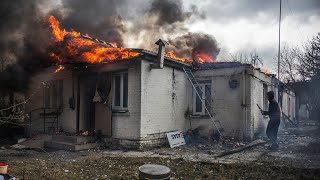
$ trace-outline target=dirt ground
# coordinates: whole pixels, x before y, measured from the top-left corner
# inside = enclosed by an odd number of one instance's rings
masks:
[[[297,129],[288,129],[284,130],[279,133],[279,140],[280,148],[275,151],[270,151],[264,145],[251,148],[241,152],[221,157],[216,157],[223,152],[232,149],[232,142],[227,143],[211,143],[201,142],[175,148],[162,148],[144,151],[135,151],[123,149],[111,150],[110,148],[96,149],[78,152],[54,151],[41,151],[17,149],[1,147],[0,152],[0,161],[9,164],[9,173],[20,179],[138,179],[138,167],[147,163],[153,163],[168,166],[171,170],[171,179],[320,179],[320,140],[318,134],[318,130],[314,127],[304,127]]]

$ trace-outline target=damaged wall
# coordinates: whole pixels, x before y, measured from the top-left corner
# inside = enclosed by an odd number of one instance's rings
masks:
[[[296,120],[296,112],[295,104],[296,106],[295,100],[296,102],[296,97],[293,91],[289,89],[286,89],[283,93],[283,100],[282,109],[283,113],[287,115],[292,120]]]
[[[71,96],[72,98],[72,75],[71,71],[61,71],[55,74],[53,72],[58,68],[54,67],[50,67],[45,69],[42,71],[32,76],[29,86],[29,89],[26,95],[28,98],[31,94],[35,93],[30,100],[26,105],[26,112],[28,112],[38,108],[44,108],[44,87],[42,83],[43,82],[61,79],[63,82],[63,98],[62,113],[59,117],[59,127],[63,127],[63,130],[69,132],[76,132],[76,110],[69,108],[69,103],[68,101]],[[31,119],[36,119],[40,112],[38,111],[32,114],[34,115]],[[43,120],[39,118],[38,122],[43,122]],[[75,93],[77,90],[77,86],[75,86]],[[42,123],[38,124],[43,127]],[[42,127],[37,127],[40,128]]]
[[[121,112],[113,111],[112,116],[112,138],[126,140],[139,140],[140,136],[141,112],[141,78],[140,65],[140,61],[136,61],[135,63],[131,63],[127,64],[126,62],[120,63],[110,64],[106,64],[102,66],[97,71],[98,73],[105,72],[110,72],[128,71],[128,112]]]
[[[187,109],[188,109],[187,78],[184,72],[181,70],[166,66],[162,69],[150,69],[150,62],[146,61],[141,61],[141,131],[141,140],[148,140],[157,138],[161,138],[165,135],[164,132],[179,130],[183,131],[187,129],[186,124],[186,119],[184,115]]]
[[[250,121],[248,125],[250,127],[248,132],[247,133],[247,140],[251,140],[258,137],[265,136],[265,132],[269,118],[266,116],[261,115],[260,109],[258,108],[257,103],[263,110],[268,110],[268,106],[269,102],[267,101],[265,93],[271,90],[272,83],[272,79],[271,77],[264,74],[257,70],[252,67],[248,67],[247,69],[248,75],[250,78],[250,112],[249,119]],[[264,84],[266,88],[264,91]],[[268,105],[265,107],[265,103]]]
[[[240,66],[236,68],[226,68],[205,70],[197,71],[194,73],[198,81],[201,80],[211,80],[211,100],[212,108],[211,110],[215,121],[219,120],[224,130],[223,135],[233,137],[237,137],[243,133],[243,112],[241,107],[242,95],[243,97],[242,88],[242,82],[241,75],[244,69],[244,68]],[[213,124],[211,120],[208,116],[193,116],[191,119],[193,129],[199,127],[202,131],[202,135],[207,136],[211,129],[215,129]],[[230,80],[236,80],[238,83],[236,88],[232,89],[229,84]],[[219,123],[216,122],[217,126],[220,127]]]

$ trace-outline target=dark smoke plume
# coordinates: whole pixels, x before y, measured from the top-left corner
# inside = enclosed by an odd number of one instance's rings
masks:
[[[173,50],[178,56],[190,59],[190,58],[195,59],[195,54],[201,52],[199,53],[204,53],[209,56],[213,59],[215,59],[219,53],[220,49],[214,37],[210,35],[201,33],[191,33],[186,26],[186,23],[191,23],[205,18],[204,14],[200,12],[197,6],[193,5],[188,9],[184,9],[183,4],[181,0],[153,0],[145,11],[144,22],[143,24],[138,24],[133,28],[138,29],[138,25],[143,31],[139,31],[134,33],[143,33],[143,41],[140,45],[141,47],[149,49],[153,47],[154,42],[158,39],[154,39],[156,38],[162,37],[169,42],[168,50]]]
[[[219,54],[219,48],[216,41],[213,36],[200,33],[191,33],[186,24],[194,22],[205,18],[205,16],[197,6],[193,5],[186,7],[181,0],[160,0],[142,1],[136,2],[121,0],[63,0],[59,2],[52,0],[43,1],[41,0],[2,0],[0,8],[1,15],[0,18],[0,60],[5,58],[6,70],[0,71],[0,83],[7,86],[2,86],[0,89],[13,90],[22,90],[27,87],[29,76],[40,68],[45,67],[53,63],[50,60],[49,53],[57,49],[51,34],[47,19],[49,15],[54,15],[61,22],[61,26],[68,30],[73,29],[82,33],[87,33],[92,37],[104,40],[110,42],[117,42],[119,46],[127,47],[129,42],[131,48],[143,48],[151,50],[156,50],[155,42],[160,38],[162,38],[170,43],[169,50],[174,50],[177,55],[188,58],[194,57],[195,52],[201,51],[214,58]],[[139,6],[135,9],[127,4]],[[134,44],[129,41],[135,40]]]
[[[30,75],[43,67],[46,67],[55,62],[50,61],[49,52],[56,49],[47,20],[48,16],[52,14],[58,17],[64,27],[68,29],[76,29],[84,33],[88,33],[93,37],[110,41],[116,41],[121,47],[123,44],[123,39],[122,34],[127,30],[122,23],[122,18],[116,13],[116,6],[124,3],[119,1],[85,0],[67,0],[61,1],[63,5],[57,6],[55,1],[45,1],[35,0],[31,1],[23,0],[2,0],[0,8],[1,15],[0,18],[0,59],[1,63],[0,76],[0,91],[5,92],[26,90],[27,88]],[[57,7],[55,9],[49,7]]]
[[[186,34],[178,37],[174,39],[169,39],[168,43],[172,46],[169,46],[169,49],[174,51],[174,52],[182,57],[186,58],[190,58],[191,57],[194,59],[198,58],[196,57],[197,53],[203,53],[209,56],[214,60],[215,60],[220,50],[220,49],[217,42],[213,36],[207,34],[199,33],[192,33],[190,32]]]
[[[2,0],[0,3],[1,4],[0,9],[1,14],[0,19],[1,26],[0,27],[0,58],[2,66],[0,74],[0,82],[1,86],[0,90],[7,92],[8,91],[20,91],[26,89],[29,75],[36,71],[39,68],[48,64],[49,57],[46,52],[51,41],[49,37],[49,29],[46,23],[42,17],[43,15],[39,8],[40,3],[37,1],[13,0]]]
[[[55,10],[52,14],[55,15],[64,14],[62,19],[58,18],[64,28],[69,29],[74,29],[83,33],[88,33],[90,36],[110,42],[117,42],[119,46],[124,46],[123,38],[122,34],[128,31],[123,23],[122,17],[118,14],[117,9],[122,6],[126,6],[126,1],[108,0],[62,0],[62,7],[67,13]],[[56,11],[59,14],[55,14]]]
[[[187,19],[192,15],[192,12],[184,12],[182,8],[182,4],[181,1],[176,1],[176,2],[168,0],[154,0],[151,4],[150,9],[148,9],[147,13],[149,13],[151,15],[157,16],[157,25],[162,26],[175,23],[176,22],[183,22]]]

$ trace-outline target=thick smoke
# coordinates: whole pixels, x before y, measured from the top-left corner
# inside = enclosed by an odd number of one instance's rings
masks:
[[[0,20],[1,25],[0,30],[0,85],[1,83],[0,91],[5,92],[18,91],[22,91],[27,89],[29,79],[30,75],[39,69],[52,64],[49,52],[56,50],[56,45],[53,40],[47,19],[49,15],[53,14],[61,20],[64,27],[68,29],[76,29],[84,33],[90,34],[94,37],[110,41],[116,41],[121,47],[123,44],[123,39],[122,34],[127,30],[122,23],[122,18],[116,12],[116,6],[123,4],[117,1],[109,1],[95,0],[89,1],[83,0],[79,1],[73,0],[63,0],[61,5],[57,5],[55,1],[45,1],[35,0],[31,1],[21,0],[2,0],[0,8],[1,15]]]
[[[214,60],[219,53],[220,49],[214,37],[210,35],[201,33],[190,33],[186,25],[187,23],[191,23],[205,18],[205,14],[200,12],[197,6],[191,5],[189,9],[185,9],[181,0],[153,0],[145,11],[144,22],[143,24],[137,24],[133,29],[143,29],[137,32],[144,40],[139,45],[144,48],[148,49],[155,48],[153,44],[158,39],[154,39],[161,37],[168,41],[170,45],[168,48],[169,51],[173,50],[178,56],[190,59],[196,59],[196,53],[204,53]],[[141,28],[136,28],[139,26]]]
[[[198,33],[191,33],[186,25],[200,20],[205,18],[205,14],[195,5],[185,6],[181,0],[159,0],[143,1],[89,0],[67,0],[59,1],[49,0],[45,1],[35,0],[31,1],[23,0],[2,0],[0,8],[1,12],[0,21],[1,25],[0,30],[0,59],[6,65],[8,65],[6,70],[2,71],[0,77],[0,83],[8,86],[2,86],[0,89],[13,90],[21,90],[25,89],[28,83],[28,76],[40,68],[53,64],[50,60],[49,53],[57,49],[47,21],[49,15],[54,15],[61,22],[61,26],[68,30],[73,29],[82,33],[87,33],[92,37],[104,40],[110,42],[117,42],[118,46],[156,50],[157,46],[153,44],[160,38],[169,42],[168,50],[174,50],[177,55],[186,58],[195,58],[195,54],[200,52],[206,54],[214,59],[219,54],[219,48],[214,37],[206,34]]]
[[[153,15],[157,17],[156,24],[160,26],[163,26],[172,24],[178,22],[183,22],[187,19],[191,17],[192,13],[193,12],[184,12],[183,10],[181,1],[176,1],[176,2],[168,0],[154,0],[151,4],[150,9],[146,10],[148,14]]]
[[[126,32],[127,29],[123,23],[122,17],[118,14],[117,9],[122,6],[126,6],[126,1],[108,0],[62,0],[62,11],[55,10],[50,14],[57,15],[62,14],[62,19],[60,19],[62,26],[68,29],[74,29],[83,33],[87,33],[95,38],[101,39],[110,42],[117,42],[119,46],[123,46],[123,38],[122,34]]]
[[[174,39],[169,39],[169,44],[171,44],[170,48],[168,49],[172,50],[183,57],[188,58],[192,57],[192,59],[197,59],[198,52],[199,53],[203,53],[209,56],[214,60],[215,60],[220,50],[220,49],[217,42],[213,36],[207,34],[199,33],[192,33],[190,32],[186,34],[178,37]]]
[[[0,59],[2,66],[0,74],[1,91],[18,91],[23,90],[26,88],[28,80],[28,76],[37,69],[47,64],[49,58],[46,49],[50,43],[49,29],[46,24],[39,9],[39,5],[38,1],[10,0],[4,0],[0,2],[0,10],[1,14],[0,19],[1,26],[0,27]]]

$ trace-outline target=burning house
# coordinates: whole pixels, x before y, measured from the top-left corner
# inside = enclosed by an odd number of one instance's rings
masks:
[[[160,144],[166,141],[165,133],[177,130],[185,132],[189,129],[198,129],[201,135],[206,136],[212,132],[219,132],[223,136],[246,140],[251,140],[263,132],[267,121],[260,113],[257,104],[264,109],[269,108],[265,93],[270,90],[277,91],[277,81],[274,76],[264,73],[251,65],[234,62],[225,62],[203,63],[212,61],[209,56],[198,50],[194,54],[198,63],[192,63],[190,59],[179,58],[172,52],[166,54],[165,49],[168,43],[162,40],[157,41],[158,53],[141,49],[118,48],[115,43],[109,43],[83,35],[75,31],[68,31],[59,28],[59,22],[53,17],[49,18],[55,41],[59,46],[49,54],[59,65],[43,69],[32,76],[27,95],[32,97],[26,106],[29,116],[29,135],[34,133],[61,132],[67,135],[74,135],[85,132],[96,133],[104,137],[108,141],[116,142],[126,146],[140,147]],[[291,90],[287,90],[282,97],[289,100],[283,103],[283,108],[290,117],[294,118],[294,94]],[[191,72],[196,80],[195,84],[187,72]],[[47,142],[48,147],[54,142]]]

